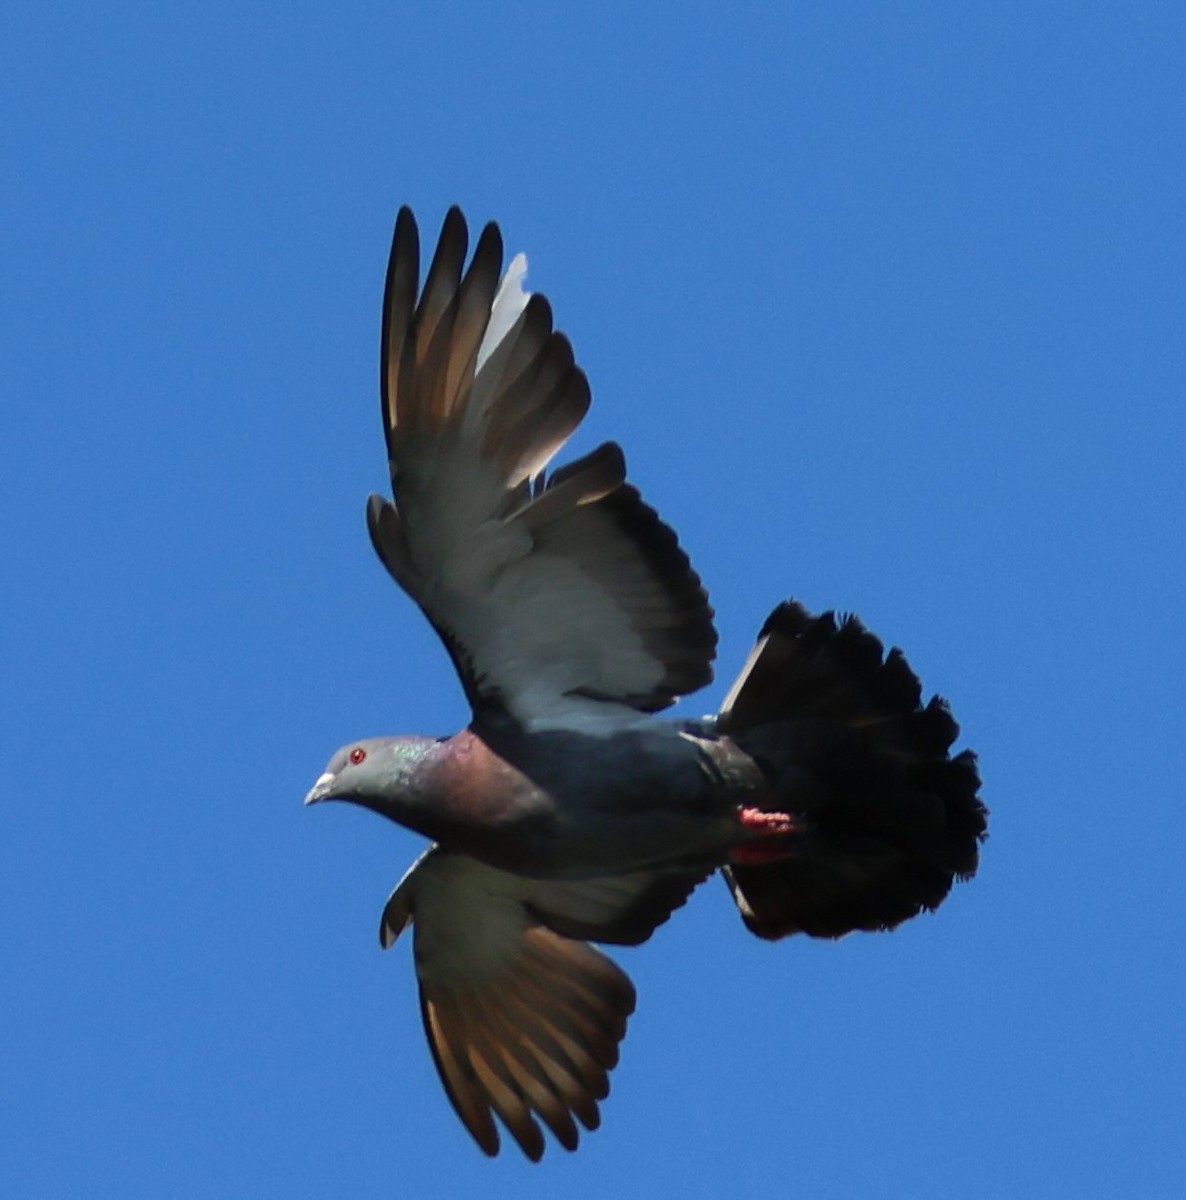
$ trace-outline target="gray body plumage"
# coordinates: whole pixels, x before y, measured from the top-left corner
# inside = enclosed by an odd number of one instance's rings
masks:
[[[453,738],[415,744],[421,753],[408,772],[397,773],[387,766],[387,754],[407,752],[406,739],[373,739],[367,767],[357,770],[350,792],[336,791],[334,797],[352,800],[445,845],[458,847],[491,866],[535,878],[580,879],[650,868],[713,869],[746,836],[736,817],[738,805],[762,800],[766,781],[756,766],[730,740],[713,735],[710,724],[654,720],[617,729],[525,732],[512,726],[465,731]],[[477,810],[481,812],[480,838],[470,845]]]

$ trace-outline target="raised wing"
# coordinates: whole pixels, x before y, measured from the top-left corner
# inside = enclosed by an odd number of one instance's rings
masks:
[[[579,1139],[578,1123],[593,1131],[601,1122],[597,1103],[609,1093],[608,1073],[618,1061],[618,1047],[635,1004],[635,991],[625,973],[581,938],[633,945],[644,941],[687,897],[704,876],[696,873],[647,873],[578,882],[532,880],[502,872],[435,846],[417,861],[387,902],[380,929],[381,945],[389,947],[409,922],[414,922],[414,950],[424,1024],[440,1077],[459,1117],[485,1153],[497,1155],[501,1141],[493,1117],[497,1114],[528,1158],[538,1162],[546,1145],[537,1117],[566,1149],[575,1150]]]
[[[381,373],[383,411],[395,504],[371,496],[367,521],[376,551],[396,581],[418,602],[445,641],[476,713],[502,712],[525,724],[546,723],[597,700],[653,712],[709,682],[716,638],[706,594],[674,534],[625,482],[625,462],[612,442],[545,478],[544,470],[583,418],[590,401],[589,387],[566,338],[554,330],[546,299],[522,291],[526,260],[517,256],[499,284],[503,246],[497,225],[487,225],[464,272],[469,233],[459,209],[449,211],[419,300],[419,239],[414,217],[405,207],[397,219],[385,294]]]

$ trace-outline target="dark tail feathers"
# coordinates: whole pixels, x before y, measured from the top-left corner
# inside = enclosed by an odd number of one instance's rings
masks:
[[[835,938],[851,931],[888,929],[944,900],[955,878],[970,878],[977,868],[979,843],[985,837],[987,812],[977,795],[980,784],[975,755],[966,749],[952,758],[949,751],[960,731],[945,702],[936,696],[923,706],[920,683],[899,649],[884,656],[881,642],[854,617],[812,616],[796,602],[785,602],[772,612],[746,665],[723,704],[716,726],[757,760],[772,783],[772,809],[784,800],[803,827],[791,856],[761,865],[732,864],[725,872],[746,925],[759,936],[774,939],[796,932]]]

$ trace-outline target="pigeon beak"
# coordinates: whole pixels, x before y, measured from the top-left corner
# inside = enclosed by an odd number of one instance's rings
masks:
[[[303,802],[306,806],[322,801],[331,795],[335,779],[334,773],[325,773],[320,776],[306,796]]]

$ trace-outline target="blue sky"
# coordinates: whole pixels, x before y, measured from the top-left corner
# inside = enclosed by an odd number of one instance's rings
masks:
[[[5,534],[0,709],[7,796],[1,819],[0,1192],[14,1197],[673,1196],[936,1197],[1177,1196],[1186,1170],[1182,926],[1186,526],[1184,371],[1186,16],[1172,4],[583,4],[196,4],[9,4],[0,20],[0,343]],[[682,710],[715,708],[768,609],[783,596],[857,612],[950,701],[981,761],[993,826],[979,878],[894,935],[766,945],[748,935],[714,882],[644,948],[620,954],[641,996],[600,1130],[572,1157],[482,1159],[442,1098],[420,1030],[408,947],[377,951],[379,908],[419,841],[364,812],[299,805],[332,749],[363,734],[454,731],[467,715],[443,650],[373,557],[362,520],[366,494],[387,487],[377,405],[377,321],[394,211],[409,202],[431,233],[454,201],[477,223],[496,217],[573,340],[596,399],[571,454],[617,438],[645,495],[676,528],[711,591],[721,635],[718,680]]]

